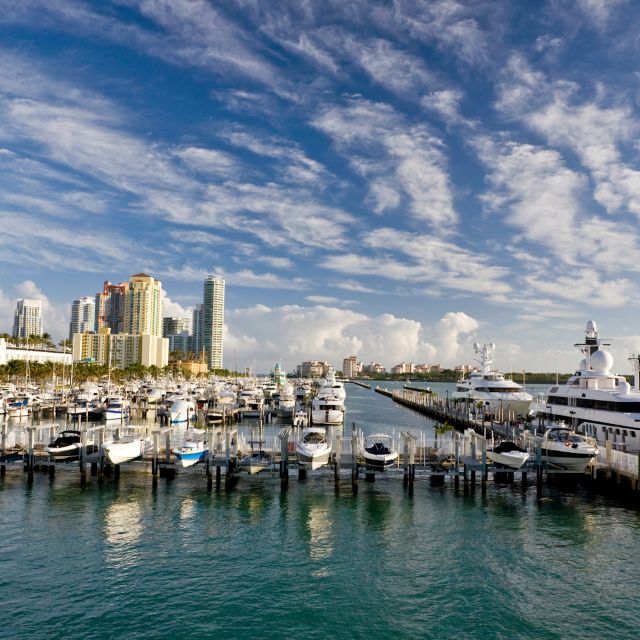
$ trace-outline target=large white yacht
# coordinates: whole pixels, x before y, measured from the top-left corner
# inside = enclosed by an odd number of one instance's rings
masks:
[[[635,374],[635,381],[633,389],[623,375],[612,374],[613,357],[606,347],[611,346],[600,339],[596,323],[590,320],[586,326],[585,342],[576,344],[583,357],[575,374],[564,384],[557,384],[548,390],[546,400],[534,403],[533,407],[544,422],[562,420],[577,432],[595,438],[598,444],[605,444],[608,440],[617,447],[631,451],[640,451],[640,356],[636,355],[629,358]]]
[[[312,423],[315,425],[342,425],[344,422],[346,391],[342,382],[336,380],[335,375],[335,370],[331,368],[327,377],[320,389],[317,396],[312,400]]]
[[[524,390],[522,386],[509,379],[492,367],[495,344],[491,343],[484,345],[475,342],[473,346],[475,352],[479,357],[475,360],[480,364],[480,368],[469,373],[467,378],[460,379],[456,385],[456,389],[452,394],[452,400],[459,402],[466,402],[472,410],[478,409],[480,402],[484,416],[492,416],[499,420],[505,420],[528,416],[533,397]]]

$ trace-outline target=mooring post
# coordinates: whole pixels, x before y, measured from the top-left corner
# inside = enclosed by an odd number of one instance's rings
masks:
[[[34,457],[34,449],[35,427],[31,426],[27,428],[28,437],[27,462],[25,469],[28,474],[28,481],[33,482]]]
[[[341,447],[342,449],[342,439],[339,434],[335,434],[333,438],[334,445],[334,488],[337,493],[339,489],[340,463],[342,454]]]
[[[3,420],[2,424],[0,446],[1,456],[0,473],[0,477],[4,477],[6,474],[6,447],[7,427],[7,423]]]
[[[152,432],[153,438],[153,443],[152,466],[152,476],[156,479],[158,474],[158,470],[159,446],[159,433],[156,429]]]
[[[214,452],[214,431],[212,428],[208,434],[208,449],[206,463],[207,488],[208,492],[212,490],[213,480],[211,467],[213,462]]]
[[[409,440],[406,433],[402,431],[401,435],[403,439],[403,486],[406,487],[409,485]]]
[[[79,460],[80,474],[80,478],[81,486],[84,486],[86,483],[86,467],[87,445],[87,428],[86,424],[81,433],[81,443]]]
[[[281,455],[280,470],[281,490],[288,490],[288,478],[289,474],[288,469],[288,458],[289,436],[291,433],[291,428],[283,428],[279,434]]]
[[[231,451],[230,434],[229,430],[225,428],[225,488],[229,490],[231,483]]]
[[[352,427],[351,450],[351,479],[352,489],[354,493],[357,493],[358,489],[358,436],[355,423],[354,422]]]
[[[167,429],[165,436],[165,463],[168,465],[171,461],[171,430]]]

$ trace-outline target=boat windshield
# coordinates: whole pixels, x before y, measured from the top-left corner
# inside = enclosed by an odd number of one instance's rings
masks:
[[[325,437],[322,433],[316,432],[310,432],[305,435],[304,439],[305,443],[310,444],[320,444],[325,442]]]

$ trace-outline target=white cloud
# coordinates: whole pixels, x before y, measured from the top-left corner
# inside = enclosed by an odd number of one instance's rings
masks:
[[[275,361],[282,360],[285,367],[291,371],[300,362],[313,358],[326,360],[341,368],[342,359],[347,355],[357,354],[362,361],[378,361],[389,367],[402,361],[425,362],[442,362],[451,366],[459,352],[459,341],[462,336],[475,330],[478,322],[463,313],[447,313],[432,331],[435,345],[427,340],[428,329],[418,321],[397,317],[389,313],[374,316],[322,305],[307,307],[294,306],[270,307],[257,305],[253,307],[227,311],[225,320],[227,327],[225,347],[226,358],[230,358],[235,351],[239,367],[251,366],[253,359],[257,357],[256,366],[257,370],[268,370]]]
[[[534,71],[521,56],[513,56],[510,60],[500,87],[500,96],[497,107],[511,117],[520,121],[535,132],[545,137],[549,144],[568,149],[575,153],[584,167],[590,172],[595,187],[593,193],[595,199],[611,214],[623,214],[630,211],[640,218],[640,172],[624,160],[624,151],[640,132],[640,126],[630,106],[621,104],[618,94],[609,95],[602,85],[598,86],[596,97],[592,102],[577,97],[579,87],[575,83],[562,80],[550,81],[540,72]]]
[[[313,125],[331,137],[339,151],[349,158],[349,162],[356,172],[370,179],[371,196],[376,211],[380,213],[390,207],[398,208],[400,193],[408,202],[408,208],[416,219],[430,223],[439,235],[447,234],[451,225],[456,223],[458,218],[453,205],[453,198],[443,143],[423,125],[410,125],[389,105],[357,99],[348,101],[344,107],[327,107],[312,121]]]

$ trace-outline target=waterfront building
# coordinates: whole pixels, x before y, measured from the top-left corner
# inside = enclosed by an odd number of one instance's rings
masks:
[[[125,295],[124,312],[124,333],[132,335],[147,335],[162,337],[162,327],[164,294],[161,282],[146,274],[140,273],[129,277],[128,290]]]
[[[407,363],[403,362],[399,364],[392,367],[391,372],[393,374],[401,374],[414,373],[415,369],[413,363]]]
[[[109,327],[112,333],[120,333],[124,332],[124,319],[125,297],[128,290],[128,283],[113,284],[108,280],[104,282],[102,292],[97,293],[95,297],[95,321],[94,330],[96,331],[103,327]]]
[[[386,373],[386,369],[381,363],[372,362],[366,365],[363,365],[362,370],[364,373],[371,374],[382,374]]]
[[[350,356],[343,359],[343,363],[342,370],[343,376],[347,378],[352,378],[357,376],[362,370],[362,363],[358,361],[357,356]]]
[[[95,298],[86,296],[74,300],[71,307],[71,319],[69,329],[69,340],[73,340],[73,334],[87,332],[95,330]]]
[[[167,337],[176,335],[180,335],[184,333],[191,334],[192,324],[192,318],[188,317],[163,317],[163,337]]]
[[[307,378],[321,378],[327,375],[331,366],[330,363],[316,360],[306,361],[297,366],[297,373],[298,377]]]
[[[124,368],[133,364],[139,364],[146,367],[155,366],[159,368],[165,367],[168,363],[169,343],[168,339],[148,334],[112,334],[111,329],[107,327],[102,327],[96,332],[75,333],[73,337],[73,361],[89,361],[118,368]]]
[[[42,325],[42,305],[40,300],[30,299],[21,299],[17,301],[16,308],[14,315],[14,322],[13,326],[12,337],[19,338],[27,338],[33,335],[38,336],[42,336],[43,332]]]
[[[50,362],[57,364],[71,365],[72,359],[72,354],[50,349],[34,349],[23,347],[17,347],[9,345],[4,338],[0,338],[0,365],[3,365],[12,360],[18,360],[43,363]]]
[[[205,277],[204,282],[203,301],[201,315],[201,331],[199,337],[201,342],[197,344],[198,353],[204,352],[207,364],[210,370],[221,369],[223,365],[223,339],[225,282],[223,278],[213,275]]]

